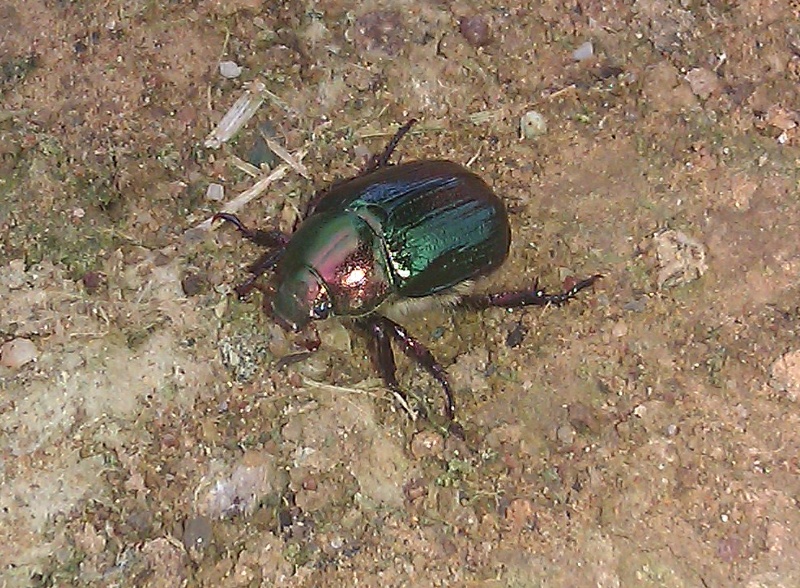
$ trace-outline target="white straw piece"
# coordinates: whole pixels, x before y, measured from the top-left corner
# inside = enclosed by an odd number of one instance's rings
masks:
[[[267,136],[262,134],[262,136],[270,150],[287,164],[291,166],[297,173],[306,179],[311,179],[309,171],[300,161],[274,140]]]
[[[207,137],[204,144],[206,148],[217,149],[237,134],[253,116],[264,101],[266,86],[261,82],[254,82],[250,86],[238,100],[233,104],[220,121],[217,126]]]
[[[267,176],[259,180],[250,188],[239,195],[222,207],[221,212],[235,214],[248,203],[259,196],[266,191],[271,184],[281,179],[293,168],[287,164],[281,164]],[[201,230],[208,230],[212,228],[213,217],[209,217],[194,228]],[[307,153],[306,149],[301,149],[292,156],[300,163]]]

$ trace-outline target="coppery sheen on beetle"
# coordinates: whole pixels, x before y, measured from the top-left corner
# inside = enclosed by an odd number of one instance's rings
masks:
[[[507,257],[511,236],[506,207],[482,179],[455,162],[426,159],[392,166],[388,161],[396,146],[416,121],[412,120],[400,128],[383,153],[373,158],[360,175],[336,184],[312,197],[306,217],[293,235],[272,231],[249,230],[236,216],[222,212],[214,217],[233,223],[246,238],[268,249],[249,269],[253,276],[236,290],[241,297],[249,294],[262,274],[274,268],[277,275],[277,289],[271,303],[272,314],[284,328],[299,331],[311,321],[333,316],[351,317],[358,328],[374,336],[374,361],[388,387],[401,394],[391,344],[392,340],[440,383],[446,396],[445,413],[450,420],[454,419],[455,403],[446,372],[425,346],[382,312],[392,304],[446,294],[452,304],[477,309],[495,306],[510,308],[528,305],[563,304],[601,277],[597,274],[581,281],[560,294],[547,294],[535,284],[526,290],[496,294],[463,296],[460,286],[499,267]]]

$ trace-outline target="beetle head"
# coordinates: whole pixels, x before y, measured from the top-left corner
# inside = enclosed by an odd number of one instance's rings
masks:
[[[301,267],[289,275],[285,276],[279,286],[272,302],[273,314],[278,321],[285,329],[297,332],[307,325],[312,320],[319,320],[327,318],[330,314],[332,306],[328,290],[316,272],[307,267]]]

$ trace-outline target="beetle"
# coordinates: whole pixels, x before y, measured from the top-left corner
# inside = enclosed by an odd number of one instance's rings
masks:
[[[382,153],[372,157],[361,173],[313,195],[299,228],[291,236],[276,230],[249,230],[236,215],[222,212],[213,217],[233,224],[244,237],[268,250],[248,268],[252,277],[235,289],[241,298],[248,295],[263,274],[274,269],[277,275],[277,288],[271,302],[271,313],[285,329],[298,332],[311,322],[332,316],[351,317],[357,327],[374,338],[374,363],[389,389],[403,396],[397,377],[392,342],[421,366],[439,383],[445,394],[444,414],[451,422],[455,417],[455,401],[446,371],[425,346],[385,312],[390,306],[438,297],[454,305],[472,308],[563,305],[602,276],[597,274],[575,283],[571,288],[556,294],[547,294],[535,280],[532,289],[479,295],[465,293],[472,281],[495,270],[506,260],[511,242],[511,230],[505,205],[479,176],[456,163],[444,160],[422,160],[394,165],[388,161],[402,138],[416,122],[413,118],[399,129]]]

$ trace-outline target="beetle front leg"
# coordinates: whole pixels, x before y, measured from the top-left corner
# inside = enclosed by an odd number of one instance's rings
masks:
[[[246,281],[235,287],[235,291],[240,299],[247,298],[256,286],[256,282],[260,276],[274,268],[283,255],[286,246],[290,240],[289,236],[277,230],[264,231],[248,229],[236,215],[228,213],[216,213],[212,220],[223,220],[234,225],[239,232],[247,239],[256,244],[269,249],[247,268],[252,275]]]
[[[538,280],[534,282],[533,289],[494,294],[478,295],[468,295],[461,298],[459,305],[475,309],[484,309],[490,307],[514,308],[531,305],[540,306],[550,305],[559,306],[564,304],[576,297],[579,292],[591,286],[602,277],[599,273],[578,282],[569,289],[557,294],[548,294],[538,287]]]
[[[243,237],[252,242],[263,247],[270,248],[285,248],[291,237],[276,229],[265,231],[257,229],[253,230],[247,228],[241,220],[235,214],[227,213],[217,213],[212,217],[212,221],[223,220],[233,224]]]
[[[239,299],[246,299],[251,293],[253,289],[258,288],[257,281],[263,274],[274,268],[283,255],[284,250],[282,248],[266,252],[247,268],[251,275],[246,281],[236,286],[234,289]]]

